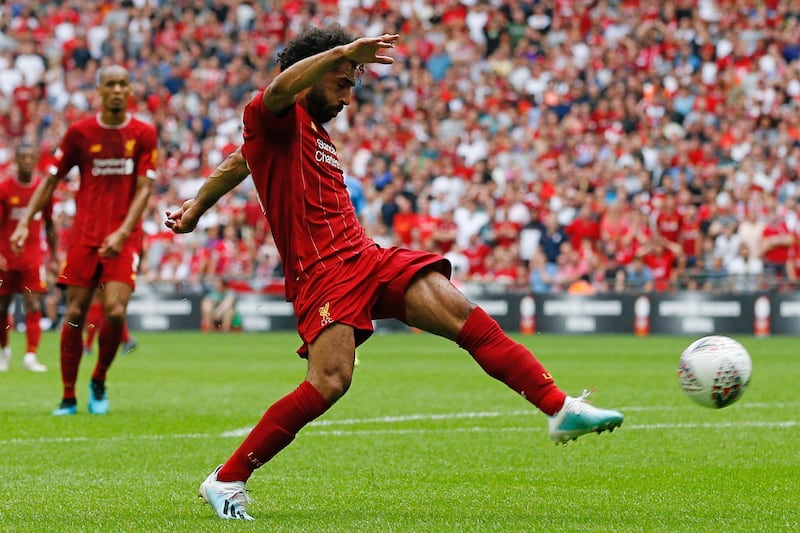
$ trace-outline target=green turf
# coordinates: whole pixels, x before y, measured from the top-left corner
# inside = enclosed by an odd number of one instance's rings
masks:
[[[44,336],[40,359],[51,368],[45,375],[21,370],[22,334],[12,334],[15,357],[11,371],[0,376],[0,531],[108,532],[303,531],[379,532],[678,531],[800,531],[800,394],[800,343],[797,338],[740,339],[754,358],[752,385],[740,402],[719,412],[693,405],[677,387],[676,359],[689,338],[538,335],[524,338],[567,392],[578,394],[583,387],[597,387],[594,403],[623,410],[627,418],[619,432],[585,436],[563,449],[547,439],[545,418],[500,384],[483,375],[469,357],[447,341],[427,335],[376,336],[358,351],[361,360],[350,392],[333,409],[299,435],[294,444],[250,478],[252,523],[222,522],[196,497],[198,484],[218,464],[226,459],[271,402],[295,387],[304,376],[304,362],[292,354],[298,343],[295,334],[138,334],[139,347],[133,355],[119,357],[109,378],[110,415],[99,417],[86,414],[85,391],[95,356],[83,362],[79,382],[79,415],[60,419],[49,416],[60,396],[56,333]]]

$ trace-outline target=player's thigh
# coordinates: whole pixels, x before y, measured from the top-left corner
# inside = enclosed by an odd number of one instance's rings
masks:
[[[70,285],[66,289],[66,311],[67,317],[70,321],[83,320],[87,314],[94,290],[94,288]]]
[[[425,270],[417,275],[407,288],[405,294],[406,320],[409,325],[455,341],[473,307],[467,298],[443,275],[439,272],[434,270]]]
[[[353,327],[345,324],[334,323],[324,329],[308,346],[308,373],[307,378],[320,392],[323,396],[330,400],[335,399],[345,393],[352,379],[355,353],[355,331]]]
[[[108,281],[103,286],[103,304],[106,314],[124,314],[131,296],[133,289],[130,285],[124,282],[116,281]]]

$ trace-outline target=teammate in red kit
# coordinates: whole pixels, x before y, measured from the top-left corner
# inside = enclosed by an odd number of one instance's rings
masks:
[[[18,221],[23,214],[41,180],[33,175],[37,157],[35,147],[21,143],[16,150],[17,175],[0,181],[0,371],[8,370],[11,357],[11,351],[8,341],[9,320],[8,313],[11,300],[15,294],[22,294],[25,317],[27,344],[23,364],[26,369],[36,372],[43,372],[48,369],[38,361],[37,353],[42,331],[40,325],[44,295],[47,291],[47,252],[55,265],[56,243],[56,234],[51,215],[52,209],[49,203],[31,220],[29,236],[17,254],[12,250],[10,236]]]
[[[313,28],[289,42],[278,58],[281,73],[247,104],[244,113],[244,144],[212,173],[194,199],[186,201],[176,213],[168,213],[167,225],[178,233],[193,231],[202,213],[251,173],[286,272],[286,298],[293,303],[303,344],[298,351],[308,362],[307,376],[298,388],[273,404],[229,460],[212,472],[200,486],[200,493],[222,519],[253,519],[247,512],[245,483],[252,473],[290,443],[301,428],[321,415],[349,389],[353,373],[355,348],[372,334],[372,319],[394,317],[413,327],[451,339],[467,350],[484,370],[551,416],[549,437],[562,443],[591,431],[611,430],[622,424],[623,416],[616,411],[598,409],[585,402],[587,393],[578,398],[569,398],[527,348],[509,338],[486,312],[468,301],[449,281],[450,265],[441,255],[398,248],[380,248],[363,232],[347,192],[337,150],[323,126],[351,102],[351,91],[365,63],[393,63],[386,52],[397,44],[398,34],[354,39],[337,26],[325,29]]]
[[[56,154],[57,161],[47,178],[39,186],[11,238],[12,246],[20,248],[28,235],[30,221],[50,200],[58,182],[76,165],[80,171],[80,187],[76,194],[76,212],[71,232],[66,261],[57,280],[58,284],[66,287],[66,312],[61,333],[60,359],[63,388],[62,403],[53,415],[68,415],[77,413],[75,385],[82,354],[82,333],[88,309],[96,288],[103,287],[105,316],[99,335],[98,357],[89,386],[88,412],[103,415],[109,410],[105,381],[120,344],[127,305],[133,291],[143,238],[141,218],[151,194],[157,156],[157,135],[154,127],[135,118],[125,111],[131,89],[128,71],[117,64],[100,68],[97,77],[97,87],[101,102],[101,111],[94,116],[76,122],[67,131]]]

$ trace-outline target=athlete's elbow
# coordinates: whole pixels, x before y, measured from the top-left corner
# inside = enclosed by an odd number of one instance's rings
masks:
[[[283,84],[273,82],[262,94],[263,104],[267,110],[274,114],[279,114],[293,104],[297,95],[287,87],[284,87]]]

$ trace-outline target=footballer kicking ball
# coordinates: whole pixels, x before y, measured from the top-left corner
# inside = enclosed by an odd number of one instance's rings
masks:
[[[749,353],[740,343],[726,336],[715,335],[701,338],[695,341],[686,348],[681,355],[678,370],[679,385],[689,398],[702,406],[717,409],[731,405],[743,395],[750,381],[752,370],[752,363]]]

